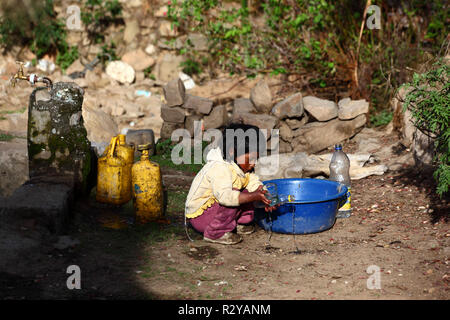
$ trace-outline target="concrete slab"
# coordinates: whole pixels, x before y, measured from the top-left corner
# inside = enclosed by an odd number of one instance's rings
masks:
[[[63,232],[69,220],[70,209],[73,203],[73,189],[64,184],[38,183],[35,184],[29,183],[23,185],[19,188],[9,197],[4,199],[0,205],[0,211],[3,215],[16,221],[18,219],[34,219],[39,224],[46,227],[50,232],[59,234]]]

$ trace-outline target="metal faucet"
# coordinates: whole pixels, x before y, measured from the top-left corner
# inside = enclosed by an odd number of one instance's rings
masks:
[[[14,87],[18,80],[22,80],[29,81],[33,87],[36,82],[40,82],[44,83],[49,90],[52,88],[52,80],[47,77],[45,77],[39,76],[35,74],[25,75],[23,71],[23,69],[24,63],[20,61],[16,61],[17,64],[19,64],[19,69],[16,74],[14,74],[10,81],[13,88]]]

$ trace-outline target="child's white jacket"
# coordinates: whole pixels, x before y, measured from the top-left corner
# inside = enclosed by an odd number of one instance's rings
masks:
[[[185,214],[187,218],[194,218],[200,216],[202,212],[216,202],[224,206],[239,206],[239,197],[240,191],[233,190],[233,188],[241,190],[245,188],[250,192],[255,191],[262,183],[255,173],[244,173],[235,162],[224,161],[220,147],[210,150],[207,155],[206,163],[193,180],[190,190],[188,194],[185,206]]]

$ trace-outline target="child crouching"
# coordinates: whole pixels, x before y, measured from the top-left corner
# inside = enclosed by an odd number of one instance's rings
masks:
[[[203,234],[205,241],[224,244],[235,244],[243,240],[239,234],[248,234],[254,231],[252,223],[254,216],[253,201],[260,201],[267,205],[266,211],[272,211],[275,207],[267,207],[271,203],[264,195],[263,185],[253,170],[260,153],[260,148],[265,147],[265,139],[258,127],[240,124],[232,124],[223,130],[223,139],[222,148],[215,148],[210,150],[207,155],[207,162],[194,179],[187,197],[185,208],[185,215],[194,229]],[[256,142],[249,139],[252,135],[257,138]],[[232,233],[236,229],[237,233]]]

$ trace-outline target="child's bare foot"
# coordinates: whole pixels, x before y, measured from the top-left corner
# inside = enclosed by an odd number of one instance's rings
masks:
[[[239,235],[231,232],[227,232],[221,237],[217,239],[210,239],[206,237],[203,238],[205,241],[222,244],[229,245],[236,244],[243,240],[242,239]]]

